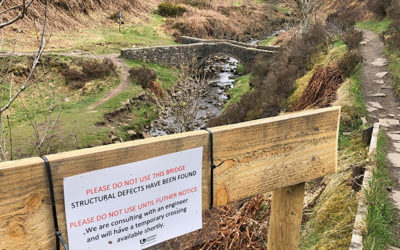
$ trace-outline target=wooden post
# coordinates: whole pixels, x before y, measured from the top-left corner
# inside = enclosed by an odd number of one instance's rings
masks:
[[[122,17],[122,10],[119,10],[119,32],[121,32]]]
[[[298,248],[300,237],[300,230],[302,218],[302,214],[304,194],[304,182],[296,185],[282,188],[272,192],[272,201],[271,214],[269,226],[268,243],[268,250],[293,250]]]

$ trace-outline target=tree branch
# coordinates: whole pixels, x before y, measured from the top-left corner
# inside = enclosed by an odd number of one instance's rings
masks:
[[[42,31],[41,35],[41,39],[39,47],[28,76],[25,80],[23,84],[20,88],[14,95],[15,96],[11,97],[9,102],[0,109],[0,114],[7,110],[10,106],[21,93],[28,87],[32,84],[30,81],[34,73],[35,69],[44,50],[45,46],[45,32],[47,20],[48,4],[46,1],[46,5],[44,18]]]
[[[10,9],[6,10],[1,13],[0,14],[2,14],[13,9],[20,8],[22,8],[21,9],[18,15],[17,15],[12,19],[9,21],[2,23],[0,23],[0,29],[7,26],[12,24],[21,19],[25,16],[27,10],[33,1],[34,0],[32,0],[26,4],[25,5],[25,0],[22,0],[22,4],[17,6],[11,7]],[[46,9],[47,7],[47,2],[46,4]]]

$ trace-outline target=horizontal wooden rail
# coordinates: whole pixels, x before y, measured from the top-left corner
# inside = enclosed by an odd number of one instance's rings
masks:
[[[332,107],[321,109],[301,112],[225,126],[210,128],[214,136],[214,160],[216,164],[223,162],[214,172],[214,204],[218,206],[266,192],[298,184],[335,172],[337,159],[338,128],[340,108]],[[0,249],[54,249],[55,243],[48,184],[44,164],[42,158],[34,158],[0,163]],[[203,147],[202,196],[203,210],[209,207],[210,183],[209,135],[207,131],[196,131],[186,133],[97,147],[46,156],[51,163],[60,227],[66,237],[63,191],[63,178],[92,171],[146,159],[193,148]]]

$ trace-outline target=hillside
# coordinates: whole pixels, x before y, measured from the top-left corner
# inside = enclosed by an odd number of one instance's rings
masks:
[[[286,25],[292,22],[291,18],[278,11],[269,11],[265,3],[253,0],[239,1],[202,1],[198,0],[190,1],[177,1],[175,2],[186,9],[185,13],[180,17],[165,18],[165,22],[156,15],[157,7],[162,1],[155,0],[147,1],[120,1],[116,2],[108,1],[63,1],[53,1],[49,4],[48,15],[48,34],[51,41],[47,49],[55,51],[76,49],[92,51],[104,47],[124,47],[153,45],[170,43],[164,33],[170,37],[182,35],[193,36],[203,38],[223,38],[241,40],[248,40],[252,38],[263,38],[286,23]],[[25,18],[11,27],[4,28],[7,34],[4,38],[2,49],[11,50],[14,46],[14,40],[17,40],[16,51],[32,51],[35,47],[35,38],[38,34],[38,26],[43,15],[45,5],[40,1],[34,1]],[[122,31],[127,37],[122,36],[118,29],[118,10],[122,10],[123,20]],[[16,12],[11,11],[3,15],[4,20],[11,19]],[[12,2],[4,3],[4,8],[11,6]]]
[[[299,249],[348,249],[352,239],[353,227],[360,201],[365,202],[369,212],[363,232],[365,245],[373,249],[375,242],[382,250],[389,245],[400,246],[396,238],[396,216],[388,196],[393,184],[389,179],[383,142],[384,134],[379,135],[378,156],[369,153],[364,133],[378,120],[382,112],[372,113],[370,104],[383,96],[369,96],[384,89],[375,89],[377,69],[388,70],[394,79],[384,78],[386,91],[400,93],[399,74],[398,29],[395,8],[396,0],[384,8],[374,0],[359,1],[355,0],[310,1],[316,5],[302,9],[293,1],[236,0],[220,1],[207,0],[139,1],[56,0],[49,2],[44,40],[45,44],[44,53],[36,57],[46,5],[44,1],[33,1],[24,18],[2,29],[0,48],[0,87],[0,158],[4,161],[15,160],[91,148],[94,152],[102,146],[115,147],[159,141],[155,137],[245,122],[333,106],[341,106],[337,148],[337,172],[306,183],[301,224],[301,236]],[[203,212],[205,229],[167,242],[169,248],[183,246],[193,249],[266,249],[268,244],[269,221],[271,216],[272,193],[262,193],[254,197]],[[239,60],[240,56],[217,49],[201,59],[192,51],[188,60],[169,65],[152,60],[155,49],[146,47],[161,46],[159,56],[174,59],[176,55],[168,56],[167,49],[174,45],[179,55],[185,54],[179,41],[180,35],[208,39],[231,39],[212,41],[239,50],[236,45],[258,54],[249,66]],[[235,156],[220,162],[222,171],[234,171],[258,157],[274,157],[291,155],[292,148],[288,143],[270,151],[258,152],[257,156],[245,155],[240,159]],[[24,218],[12,223],[0,222],[0,232],[8,241],[0,241],[0,246],[29,234],[27,222],[30,217],[17,206]],[[37,206],[28,199],[29,213],[40,211],[49,204],[47,188],[34,195]],[[362,189],[363,173],[370,169],[383,184],[371,183],[374,193]],[[149,49],[150,53],[135,60],[119,55],[122,48]],[[389,95],[391,99],[386,105],[385,120],[390,115],[396,120],[398,108],[393,96]],[[64,207],[62,179],[56,170],[57,203]],[[374,67],[370,65],[376,55],[389,57],[389,65]],[[386,44],[385,54],[376,36],[359,28],[374,30]],[[12,9],[1,16],[4,22],[10,20],[18,11]],[[224,187],[217,190],[218,197],[230,198]],[[13,8],[16,3],[12,1],[0,4],[3,9]],[[123,22],[119,30],[119,10],[122,10]],[[209,41],[203,41],[201,49],[210,48]],[[287,128],[303,136],[301,128]],[[88,167],[81,163],[74,173]],[[390,144],[388,149],[396,151],[396,144]],[[388,130],[397,134],[397,125]],[[181,149],[183,139],[174,146]],[[93,171],[101,166],[89,164]],[[320,133],[318,128],[312,128],[313,133]],[[4,163],[5,169],[13,168]],[[154,152],[151,145],[147,151]]]

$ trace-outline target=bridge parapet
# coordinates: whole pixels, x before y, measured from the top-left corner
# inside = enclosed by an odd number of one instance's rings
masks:
[[[228,55],[237,59],[246,67],[250,66],[256,57],[260,55],[265,56],[271,56],[275,51],[262,49],[252,46],[244,46],[223,41],[223,42],[192,43],[188,44],[164,46],[148,47],[133,49],[121,49],[121,56],[128,59],[129,59],[160,64],[177,66],[193,64],[194,63],[201,65],[209,58],[215,55]]]
[[[271,46],[253,45],[233,40],[223,39],[204,39],[192,37],[184,36],[180,36],[178,40],[178,42],[179,42],[183,44],[204,43],[216,43],[223,42],[230,43],[232,44],[250,48],[254,48],[266,50],[275,51],[279,49],[279,46]]]

